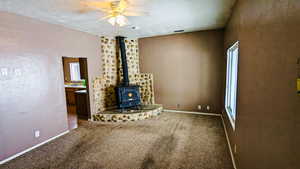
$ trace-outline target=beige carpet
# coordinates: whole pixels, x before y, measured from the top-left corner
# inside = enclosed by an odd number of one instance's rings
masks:
[[[79,128],[74,130],[68,134],[57,139],[1,166],[0,169],[93,169],[233,169],[222,125],[221,119],[216,117],[186,114],[170,113],[164,112],[163,114],[152,119],[134,122],[107,124],[93,123],[87,122],[81,123]]]

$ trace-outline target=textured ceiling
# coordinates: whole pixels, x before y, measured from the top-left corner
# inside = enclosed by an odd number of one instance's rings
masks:
[[[128,17],[130,24],[127,26],[119,28],[114,27],[104,20],[99,19],[105,15],[105,13],[92,11],[79,3],[84,0],[0,0],[0,11],[6,11],[34,18],[51,23],[62,25],[69,28],[101,36],[104,35],[109,36],[122,35],[130,37],[145,37],[170,34],[174,33],[174,30],[184,29],[186,32],[215,29],[224,27],[230,15],[235,0],[129,0],[130,4],[137,10],[142,11],[146,11],[149,15],[136,17]],[[135,30],[131,29],[133,26],[137,26],[141,29]]]

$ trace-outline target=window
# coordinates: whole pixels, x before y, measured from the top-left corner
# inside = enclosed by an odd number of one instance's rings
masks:
[[[73,63],[69,63],[70,69],[71,82],[72,81],[77,81],[81,80],[80,73],[80,66],[78,62],[71,62]]]
[[[238,66],[238,60],[239,46],[239,42],[236,42],[234,45],[227,50],[227,64],[226,83],[226,90],[225,107],[227,114],[232,125],[233,129],[235,129],[236,111],[237,90],[237,86]]]

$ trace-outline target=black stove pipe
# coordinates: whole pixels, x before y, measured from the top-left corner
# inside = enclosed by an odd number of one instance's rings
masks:
[[[120,50],[121,54],[122,67],[123,71],[123,84],[121,85],[125,86],[129,86],[128,68],[127,62],[126,51],[125,40],[124,42],[125,37],[119,36],[117,36],[116,39],[119,45]]]

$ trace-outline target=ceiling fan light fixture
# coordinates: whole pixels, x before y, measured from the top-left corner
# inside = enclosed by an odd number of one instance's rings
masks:
[[[108,19],[108,21],[111,25],[115,26],[116,22],[116,17],[112,17]]]
[[[106,16],[100,19],[103,20],[107,20],[111,25],[115,26],[119,26],[121,27],[129,24],[129,22],[127,16],[140,16],[145,15],[145,13],[132,10],[127,10],[131,8],[129,8],[130,3],[128,1],[130,0],[104,0],[104,2],[97,2],[100,0],[93,0],[95,1],[85,2],[81,3],[91,8],[95,9],[98,11],[100,11],[105,12]],[[85,1],[90,1],[88,0],[87,0]]]
[[[108,22],[114,26],[117,24],[118,25],[121,27],[124,26],[128,24],[128,20],[125,16],[121,15],[116,15],[118,16],[114,16],[108,19]]]
[[[116,18],[116,23],[120,26],[124,26],[128,24],[128,20],[125,16],[121,15],[118,15]]]

